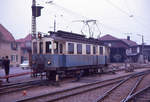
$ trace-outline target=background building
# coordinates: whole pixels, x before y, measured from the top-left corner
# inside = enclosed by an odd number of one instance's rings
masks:
[[[29,34],[24,38],[16,40],[18,46],[20,46],[20,51],[21,63],[25,60],[29,60],[29,57],[32,55],[30,55],[32,51],[31,50],[32,40],[32,36],[33,35]]]
[[[100,40],[105,44],[109,46],[110,48],[110,62],[116,62],[121,63],[119,62],[124,62],[127,58],[128,57],[126,53],[126,50],[132,47],[133,46],[137,46],[137,43],[133,41],[131,41],[129,36],[128,35],[127,39],[120,39],[112,36],[108,34],[104,36],[103,36],[100,38],[98,39]]]
[[[0,58],[7,56],[9,56],[11,66],[18,66],[20,63],[20,48],[17,44],[14,38],[10,32],[1,24],[0,25]]]

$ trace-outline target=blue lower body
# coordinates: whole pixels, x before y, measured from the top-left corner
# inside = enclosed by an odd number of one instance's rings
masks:
[[[44,61],[45,68],[47,69],[51,68],[55,68],[68,67],[68,68],[70,67],[81,66],[96,65],[106,64],[106,56],[98,55],[100,56],[96,55],[60,55],[56,54],[52,55],[44,54],[46,55],[33,55],[32,58],[33,60],[37,61],[37,59],[42,59],[40,60]],[[48,64],[48,59],[51,63],[52,64]]]

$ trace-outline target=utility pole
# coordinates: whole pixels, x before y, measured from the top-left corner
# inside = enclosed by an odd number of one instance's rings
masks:
[[[143,54],[144,50],[143,52],[144,49],[144,36],[142,35],[141,34],[142,38],[142,56],[144,53]]]
[[[136,34],[142,38],[141,51],[142,56],[143,55],[144,43],[144,36],[140,34]]]
[[[41,9],[44,7],[40,6],[36,6],[36,0],[32,0],[32,38],[36,38],[36,17],[40,17],[41,15]]]
[[[54,23],[54,32],[56,32],[56,16],[55,14]]]
[[[33,15],[33,7],[36,7],[36,0],[32,0],[32,37],[35,38],[36,38],[36,16]]]
[[[140,34],[136,34],[142,38],[141,51],[141,58],[143,64],[144,61],[144,36]]]

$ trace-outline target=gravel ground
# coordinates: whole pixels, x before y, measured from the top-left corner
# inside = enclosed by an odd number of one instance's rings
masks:
[[[108,90],[117,84],[113,84],[102,88],[99,88],[95,90],[88,92],[82,94],[69,97],[65,99],[58,101],[54,101],[57,102],[94,102],[98,97],[102,95]],[[122,100],[123,94],[127,94],[127,90],[128,91],[128,93],[131,88],[128,87],[128,88],[124,86],[128,86],[127,85],[132,87],[134,85],[135,81],[135,79],[132,79],[130,80],[114,92],[102,102],[120,102],[121,98]],[[121,88],[121,92],[120,90]]]
[[[148,90],[147,90],[140,95],[138,95],[137,99],[136,97],[136,102],[149,102],[150,98],[150,89]],[[149,73],[148,75],[146,75],[136,89],[136,92],[144,88],[150,84],[150,79],[149,81],[150,75]],[[128,101],[131,102],[133,101]]]
[[[135,84],[138,78],[136,77],[137,78],[133,78],[128,80],[116,89],[113,91],[112,92],[109,96],[105,98],[102,102],[121,102],[121,100],[125,98],[128,94]]]
[[[136,97],[136,102],[150,102],[150,89],[147,90],[143,93],[137,96],[139,97]],[[134,101],[130,101],[128,102],[132,102]]]
[[[62,99],[64,100],[54,101],[57,102],[93,102],[99,95],[103,95],[104,91],[105,92],[114,86],[115,84],[114,85],[110,85],[106,87],[105,87],[95,90],[88,92],[78,95],[72,96],[68,98]]]
[[[51,92],[55,92],[56,91],[65,89],[70,88],[77,86],[82,85],[89,83],[89,82],[86,81],[85,83],[84,79],[88,80],[86,79],[91,80],[106,80],[108,79],[117,77],[129,74],[131,73],[126,73],[123,71],[121,72],[117,72],[117,74],[106,74],[99,76],[95,76],[83,78],[82,77],[81,81],[77,82],[70,82],[72,81],[63,84],[62,83],[60,87],[50,86],[52,85],[47,86],[35,87],[31,89],[26,90],[27,94],[26,92],[26,96],[23,96],[23,92],[15,92],[4,95],[1,95],[0,98],[0,102],[15,102],[13,101],[28,97],[35,96]],[[20,78],[16,78],[16,81],[14,78],[14,82],[17,82],[22,80],[25,81],[29,79],[33,79],[28,77],[31,77],[29,76],[27,77]],[[143,69],[138,69],[134,72],[137,72],[147,70],[147,68]]]
[[[136,91],[138,91],[144,88],[146,87],[144,86],[150,85],[150,74],[147,75],[143,78],[141,82],[136,89]]]

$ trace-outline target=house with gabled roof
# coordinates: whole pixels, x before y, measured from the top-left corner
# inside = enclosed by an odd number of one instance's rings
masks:
[[[137,61],[139,52],[137,52],[138,51],[136,46],[137,46],[137,43],[129,39],[131,38],[128,36],[127,35],[127,39],[120,39],[108,34],[104,36],[103,36],[100,38],[98,39],[102,42],[110,47],[110,62],[124,62],[129,56],[129,55],[128,51],[131,50],[131,52],[135,51],[136,51],[135,55],[136,54],[135,56],[130,59],[134,62],[135,62]],[[130,53],[130,54],[132,54],[134,53]]]
[[[18,45],[19,47],[20,45],[20,53],[21,59],[21,63],[25,60],[29,60],[29,57],[31,57],[30,53],[31,55],[31,47],[32,43],[31,45],[32,41],[32,36],[33,35],[29,34],[24,38],[23,38],[16,40],[16,41]]]
[[[18,66],[20,63],[20,56],[19,58],[20,54],[20,48],[18,47],[16,42],[14,38],[10,32],[1,24],[0,25],[0,58],[7,56],[8,56],[10,60],[10,64],[13,66]]]

